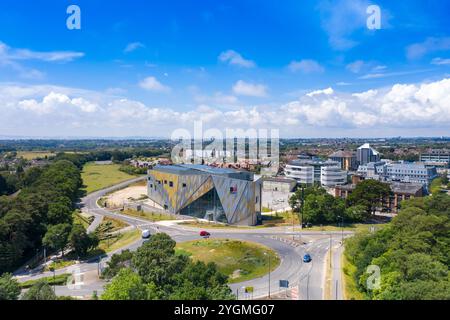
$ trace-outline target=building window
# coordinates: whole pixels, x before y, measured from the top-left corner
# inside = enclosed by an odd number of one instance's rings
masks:
[[[164,180],[164,184],[167,184],[167,180]]]
[[[171,181],[169,181],[169,187],[173,187],[173,182]]]
[[[182,187],[184,188],[188,186],[187,185],[186,183],[182,183]]]

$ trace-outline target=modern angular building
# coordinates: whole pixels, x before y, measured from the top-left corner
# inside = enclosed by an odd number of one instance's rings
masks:
[[[209,167],[204,165],[180,164],[181,165],[157,166],[148,171],[148,197],[170,213],[190,216],[237,225],[255,225],[259,221],[261,210],[261,185],[259,181],[253,181],[253,173],[231,169]]]
[[[380,156],[379,152],[374,149],[367,143],[365,143],[357,149],[356,155],[357,161],[359,165],[364,165],[371,162],[376,162],[380,161]]]

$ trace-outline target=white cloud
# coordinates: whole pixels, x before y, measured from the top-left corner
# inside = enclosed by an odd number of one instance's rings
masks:
[[[145,48],[145,45],[143,43],[139,42],[134,42],[127,44],[127,45],[124,50],[124,53],[130,53],[140,48]]]
[[[331,87],[328,88],[323,90],[319,90],[313,91],[309,93],[306,94],[306,96],[311,97],[319,95],[331,95],[335,92],[334,91]]]
[[[305,93],[299,99],[278,105],[239,106],[232,110],[222,110],[212,101],[180,111],[171,108],[147,105],[142,102],[96,92],[72,88],[49,86],[30,86],[0,83],[0,111],[2,115],[0,119],[1,135],[11,135],[122,136],[169,136],[173,129],[183,127],[192,130],[194,120],[201,119],[205,127],[224,128],[278,128],[283,135],[293,136],[305,134],[325,136],[335,136],[337,132],[356,132],[360,137],[371,130],[375,135],[382,136],[389,132],[395,135],[411,134],[416,136],[419,131],[426,133],[448,134],[450,123],[450,77],[438,81],[419,84],[396,84],[390,87],[373,89],[362,92],[350,93],[337,91],[332,88]]]
[[[12,48],[0,41],[0,59],[13,61],[14,60],[38,60],[50,62],[69,62],[82,57],[85,55],[83,52],[69,51],[52,51],[44,52],[34,51],[27,49],[18,49]]]
[[[450,37],[443,37],[439,38],[433,37],[429,37],[424,41],[420,43],[416,43],[409,46],[406,49],[408,59],[419,59],[426,55],[430,53],[442,51],[450,50]]]
[[[246,96],[261,97],[266,97],[267,95],[267,88],[265,85],[259,84],[254,84],[246,82],[242,80],[238,80],[235,84],[232,89],[235,94],[240,95]]]
[[[146,78],[139,83],[139,86],[144,89],[149,91],[162,92],[167,92],[171,91],[171,88],[160,83],[155,77],[151,76]]]
[[[228,50],[221,53],[218,58],[220,62],[229,63],[230,65],[234,65],[246,68],[252,68],[256,66],[256,65],[253,61],[243,58],[242,55],[237,52],[233,50]]]
[[[432,59],[431,64],[438,65],[450,65],[450,59],[437,58],[433,58],[435,59]]]
[[[293,72],[295,72],[299,71],[306,74],[315,73],[320,73],[324,72],[324,69],[317,61],[309,59],[303,59],[305,60],[297,61],[293,61],[288,65],[288,69]]]

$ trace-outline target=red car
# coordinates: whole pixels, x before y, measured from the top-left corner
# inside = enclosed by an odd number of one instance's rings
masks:
[[[200,234],[200,236],[205,238],[209,238],[210,234],[209,232],[205,231],[201,231]]]

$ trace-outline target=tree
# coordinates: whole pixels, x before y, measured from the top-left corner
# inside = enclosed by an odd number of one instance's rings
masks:
[[[17,300],[21,292],[21,290],[19,284],[16,279],[14,279],[10,273],[4,273],[4,274],[0,276],[0,300]]]
[[[54,292],[50,285],[46,282],[46,281],[42,280],[37,282],[26,292],[25,292],[22,298],[24,300],[57,300],[57,297]]]
[[[294,193],[289,199],[289,204],[293,211],[296,212],[300,212],[301,208],[302,192],[302,188],[298,188]],[[309,187],[304,187],[303,190],[303,200],[305,201],[306,197],[312,194],[317,195],[321,195],[326,194],[326,190],[323,188],[316,186],[311,186]]]
[[[388,184],[375,180],[369,179],[363,181],[356,185],[355,189],[353,191],[349,196],[347,200],[348,206],[361,205],[365,206],[367,211],[368,215],[375,213],[377,207],[381,206],[383,201],[390,193],[390,188]]]
[[[69,233],[71,229],[69,224],[59,224],[57,225],[53,225],[49,227],[43,239],[43,243],[45,246],[55,250],[60,250],[64,256],[64,249],[68,242]]]
[[[345,205],[343,200],[334,197],[327,193],[325,194],[311,194],[307,196],[304,206],[304,216],[305,222],[318,223],[332,223],[338,221],[338,217],[344,214]]]
[[[441,181],[443,185],[445,185],[449,184],[448,172],[446,171],[444,171],[444,173],[442,175]]]
[[[158,233],[153,236],[138,249],[133,256],[132,261],[132,266],[136,269],[138,273],[146,283],[153,283],[159,287],[169,284],[172,279],[172,274],[181,273],[188,262],[189,258],[185,256],[175,255],[175,249],[176,242],[164,233]]]
[[[120,270],[118,274],[115,276],[110,284],[106,285],[105,290],[101,297],[104,300],[145,300],[147,297],[147,287],[143,282],[140,276],[128,268]]]
[[[78,256],[81,257],[85,256],[88,251],[98,246],[99,240],[96,234],[92,233],[93,234],[87,234],[85,228],[79,224],[75,224],[72,228],[68,238],[68,241]]]
[[[345,220],[347,221],[358,222],[362,222],[366,221],[369,217],[367,213],[366,207],[360,204],[359,204],[352,206],[345,209]]]
[[[117,275],[117,274],[121,269],[132,266],[131,265],[131,260],[133,256],[133,254],[131,251],[127,249],[118,254],[114,254],[111,258],[107,263],[107,267],[103,270],[102,275],[105,279],[110,279]]]

